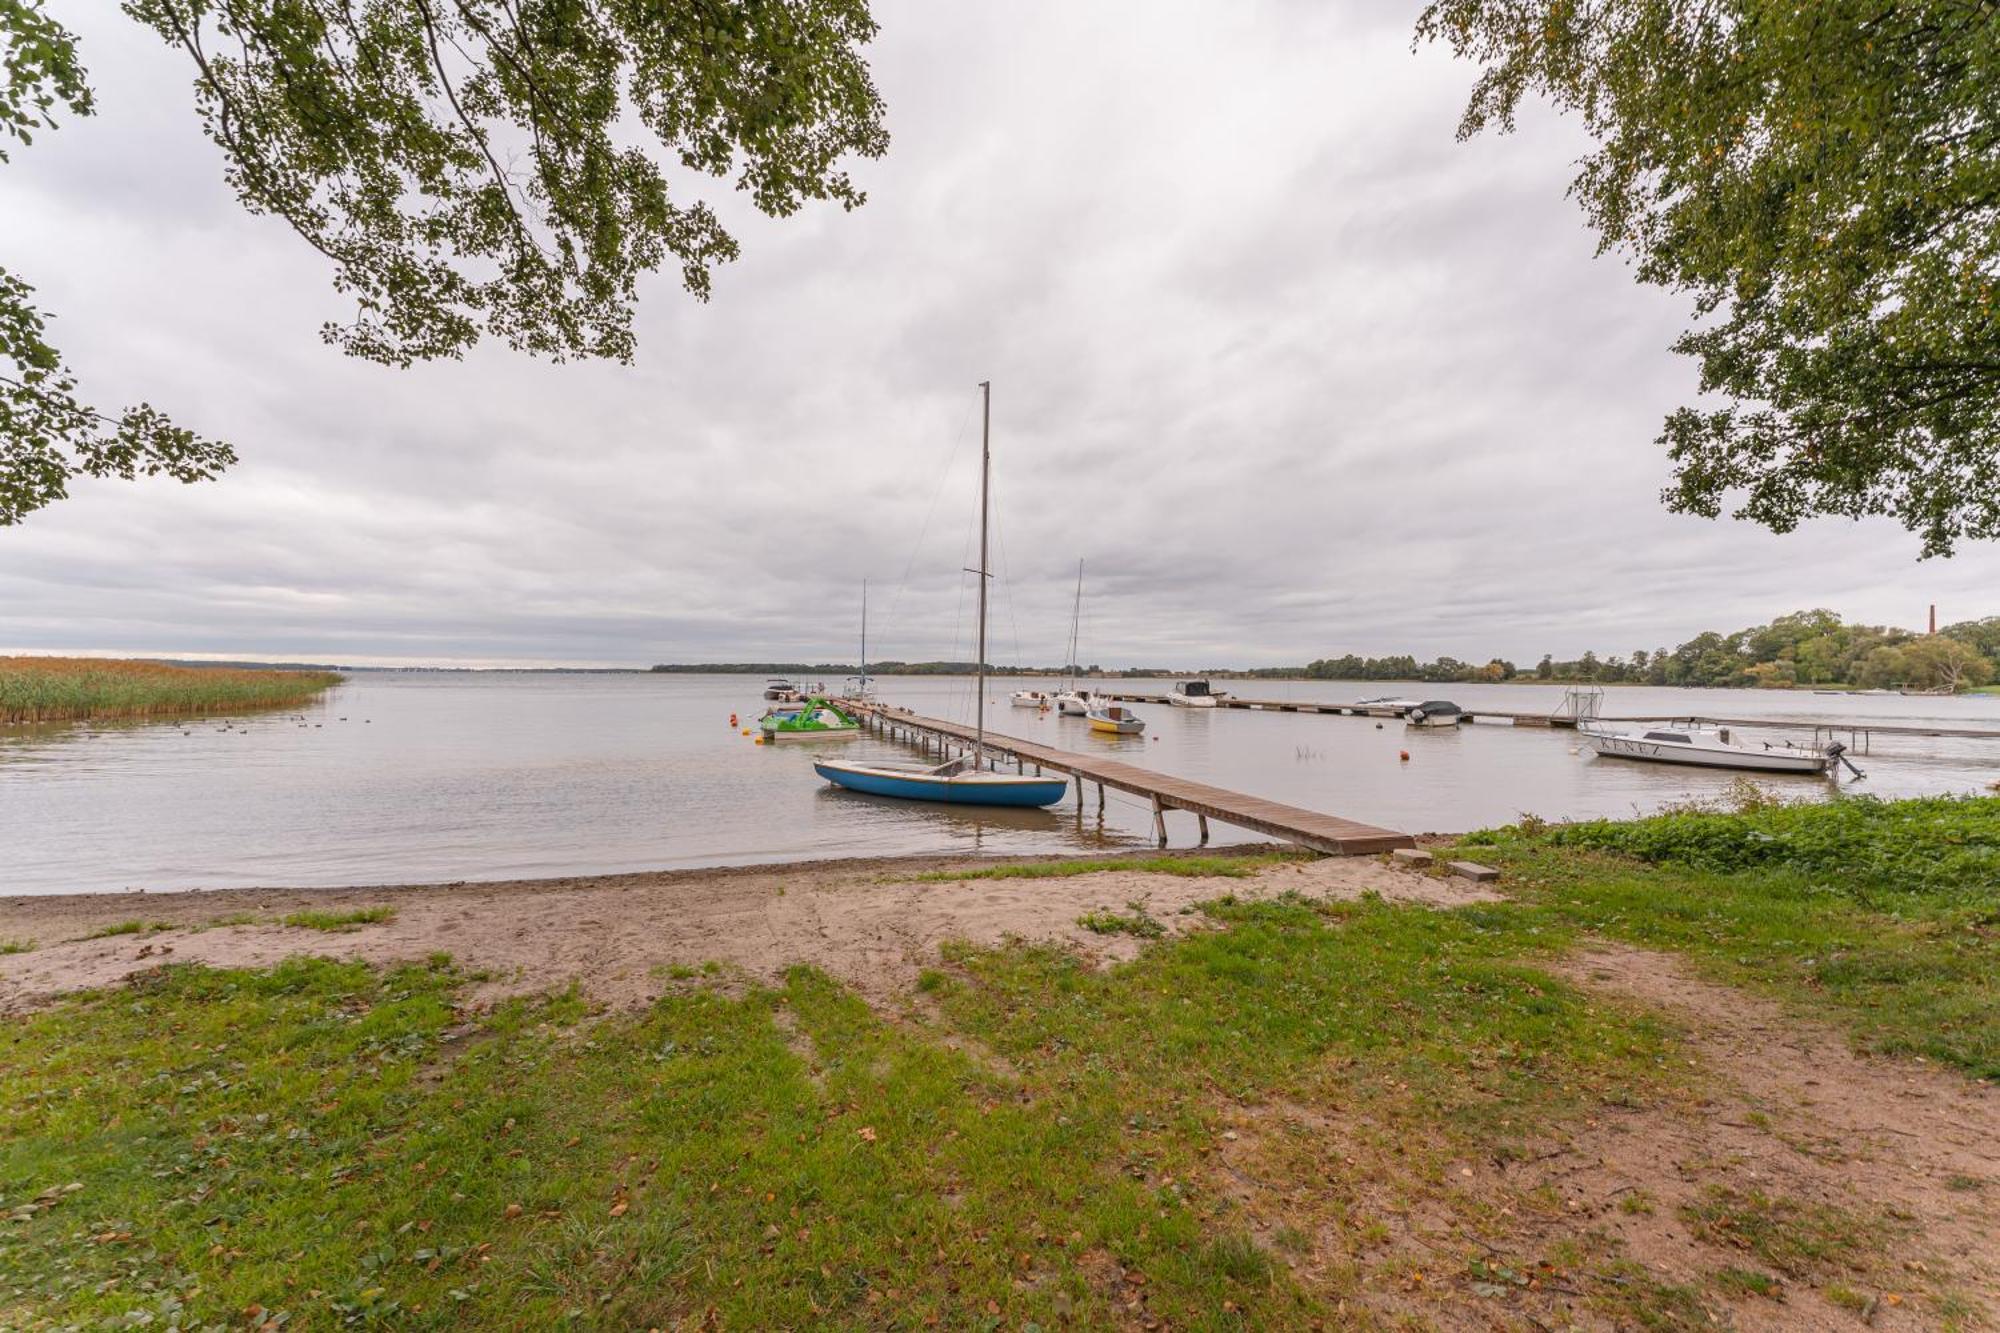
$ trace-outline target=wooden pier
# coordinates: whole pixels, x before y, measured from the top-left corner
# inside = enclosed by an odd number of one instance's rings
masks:
[[[1178,809],[1197,815],[1201,844],[1208,843],[1210,818],[1321,852],[1342,855],[1370,854],[1415,846],[1410,835],[1239,793],[1114,760],[1060,750],[1037,743],[988,732],[983,743],[989,753],[1012,761],[1019,772],[1059,771],[1074,778],[1080,815],[1086,782],[1096,784],[1098,811],[1103,813],[1107,787],[1134,795],[1150,802],[1157,845],[1166,846],[1165,811]],[[876,704],[852,706],[869,729],[889,738],[913,743],[944,759],[969,749],[974,739],[974,728]]]
[[[1728,718],[1681,713],[1675,714],[1585,716],[1582,721],[1600,723],[1668,723],[1712,727],[1737,727],[1768,730],[1801,730],[1866,737],[1872,735],[1897,735],[1936,738],[2000,740],[2000,730],[1886,722]],[[1380,718],[1402,718],[1409,710],[1403,706],[1246,698],[1218,696],[1214,706],[1225,709]],[[1529,727],[1576,728],[1579,718],[1567,713],[1537,713],[1471,708],[1461,711],[1465,721]],[[1097,696],[1121,702],[1173,706],[1173,696],[1154,693],[1127,692],[1093,688]],[[1440,697],[1448,697],[1448,687],[1441,687]]]

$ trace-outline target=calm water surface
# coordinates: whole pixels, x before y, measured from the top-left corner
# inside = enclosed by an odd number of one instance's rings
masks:
[[[847,856],[1069,851],[1144,846],[1151,816],[1141,803],[1115,793],[1101,823],[1092,797],[1080,820],[1073,799],[1050,811],[981,812],[870,798],[828,788],[809,769],[814,751],[910,759],[912,750],[867,738],[831,746],[756,746],[727,723],[733,711],[745,726],[762,710],[761,681],[738,676],[359,673],[305,713],[196,723],[0,729],[0,893],[473,880]],[[1510,821],[1527,811],[1550,818],[1629,814],[1726,788],[1730,775],[1597,759],[1579,751],[1573,732],[1480,725],[1449,731],[1406,730],[1398,721],[1143,706],[1148,736],[1116,739],[1091,733],[1083,722],[1008,708],[1009,681],[989,682],[989,727],[1066,748],[1098,752],[1234,789],[1408,831],[1456,831]],[[2000,726],[2000,700],[1611,688],[1604,711]],[[1890,796],[1978,790],[2000,778],[2000,742],[1878,737],[1855,790]],[[1394,692],[1522,712],[1553,710],[1562,687],[1234,682],[1239,694],[1340,702]],[[972,682],[939,677],[884,680],[883,697],[929,715],[971,720]],[[1774,778],[1773,785],[1803,795],[1827,790],[1824,780]],[[1168,815],[1173,843],[1194,842],[1193,816]],[[1164,690],[1164,683],[1132,681],[1132,690]],[[1218,841],[1251,838],[1218,826]]]

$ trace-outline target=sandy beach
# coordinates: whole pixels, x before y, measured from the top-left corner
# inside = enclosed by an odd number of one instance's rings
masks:
[[[1391,900],[1453,905],[1494,896],[1468,882],[1397,872],[1374,857],[1260,864],[1250,877],[1186,876],[1119,868],[1069,877],[942,880],[921,878],[1007,864],[989,859],[896,858],[483,883],[382,886],[331,890],[265,889],[0,898],[0,938],[34,946],[0,958],[0,1012],[18,1012],[70,991],[107,985],[169,962],[260,968],[299,954],[392,963],[448,952],[463,968],[488,975],[472,993],[480,1001],[577,984],[589,998],[622,1008],[644,1005],[665,989],[664,969],[716,962],[761,981],[777,981],[790,966],[810,963],[878,1001],[908,986],[950,939],[990,946],[1012,937],[1063,942],[1102,962],[1131,958],[1140,942],[1126,934],[1099,935],[1078,925],[1079,915],[1140,903],[1172,933],[1197,927],[1193,904],[1223,895],[1357,898],[1371,891]],[[394,908],[390,919],[331,932],[275,923],[301,910],[347,912],[374,906]],[[135,933],[96,934],[131,921],[147,927]]]

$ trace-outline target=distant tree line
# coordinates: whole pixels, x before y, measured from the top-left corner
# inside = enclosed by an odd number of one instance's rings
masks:
[[[1547,655],[1525,672],[1503,658],[1477,665],[1447,656],[1425,663],[1406,655],[1367,659],[1352,654],[1314,661],[1301,670],[1274,669],[1248,673],[1254,676],[1298,676],[1316,679],[1387,679],[1453,682],[1532,680],[1572,683],[1633,683],[1668,686],[1912,688],[1950,692],[1991,682],[2000,658],[2000,616],[1952,624],[1933,635],[1880,626],[1846,624],[1835,611],[1816,609],[1780,616],[1769,623],[1729,633],[1706,631],[1677,646],[1601,657],[1592,650],[1565,662]]]

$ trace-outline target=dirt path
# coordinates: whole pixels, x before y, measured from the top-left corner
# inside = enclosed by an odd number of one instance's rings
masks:
[[[299,954],[395,963],[447,951],[463,966],[494,974],[474,995],[479,1001],[578,983],[591,997],[619,1006],[643,1005],[665,989],[658,969],[718,960],[770,981],[794,963],[815,964],[876,1000],[903,992],[948,939],[993,945],[1011,936],[1067,941],[1100,960],[1130,958],[1139,946],[1131,935],[1096,935],[1076,924],[1081,913],[1139,902],[1171,931],[1185,930],[1198,919],[1184,910],[1224,893],[1263,897],[1293,890],[1315,897],[1357,897],[1371,889],[1392,900],[1452,904],[1493,898],[1467,882],[1398,873],[1371,859],[1331,859],[1266,865],[1250,878],[1186,877],[1119,869],[1069,877],[920,881],[921,871],[965,868],[965,862],[910,861],[846,862],[506,883],[335,890],[233,890],[203,893],[90,895],[0,899],[0,940],[32,940],[33,950],[0,957],[0,1014],[31,1007],[65,991],[106,985],[167,961],[262,967]],[[338,933],[270,924],[216,926],[209,923],[249,914],[265,922],[302,909],[346,911],[377,904],[395,908],[394,919]],[[172,928],[86,940],[94,931],[134,920]]]
[[[1569,1225],[1586,1221],[1618,1237],[1626,1254],[1669,1282],[1688,1282],[1728,1264],[1778,1273],[1792,1290],[1781,1300],[1746,1295],[1731,1311],[1739,1328],[1944,1328],[1959,1301],[1990,1317],[2000,1310],[2000,1091],[1919,1062],[1856,1055],[1843,1034],[1800,1020],[1741,990],[1696,979],[1677,958],[1621,946],[1602,946],[1573,958],[1561,969],[1578,985],[1657,1006],[1685,1027],[1692,1054],[1715,1078],[1704,1080],[1705,1095],[1683,1107],[1606,1113],[1534,1175],[1561,1196]],[[1857,1219],[1869,1238],[1861,1266],[1799,1253],[1775,1264],[1750,1228],[1722,1225],[1701,1236],[1682,1211],[1714,1204],[1718,1191],[1779,1201],[1779,1229],[1823,1237],[1838,1217]],[[1863,1309],[1842,1307],[1841,1288],[1860,1300]],[[1624,1201],[1641,1194],[1649,1205],[1641,1212]]]

